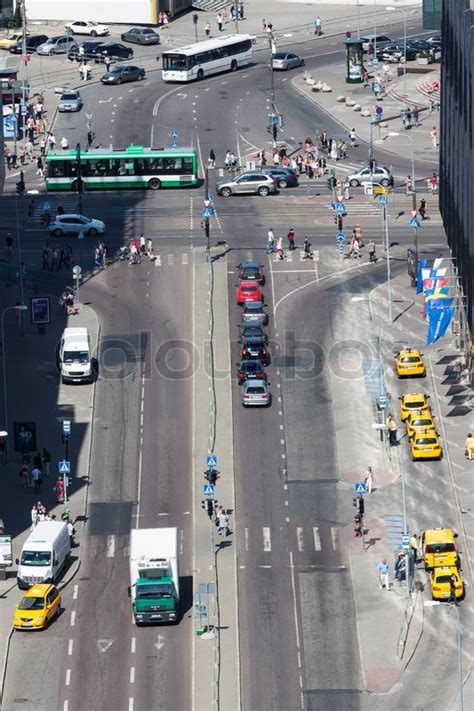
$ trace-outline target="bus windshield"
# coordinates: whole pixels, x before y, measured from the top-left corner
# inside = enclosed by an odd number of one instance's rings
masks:
[[[175,54],[171,54],[167,53],[162,55],[163,65],[163,69],[168,70],[172,70],[177,71],[184,70],[188,69],[188,59],[185,55]]]

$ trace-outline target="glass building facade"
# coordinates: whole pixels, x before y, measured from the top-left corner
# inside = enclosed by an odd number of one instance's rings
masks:
[[[474,0],[445,0],[443,4],[441,29],[443,46],[441,66],[440,169],[440,209],[449,246],[463,287],[468,325],[472,335],[474,331],[473,314],[474,286],[474,222],[472,217],[474,206],[474,82],[473,78],[474,56]]]
[[[435,30],[439,31],[441,28],[442,4],[442,0],[423,0],[423,28],[427,30]]]

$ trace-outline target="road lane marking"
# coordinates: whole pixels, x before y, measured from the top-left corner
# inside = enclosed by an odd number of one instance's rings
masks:
[[[245,550],[248,551],[249,534],[248,529],[246,526],[244,535],[245,537]]]
[[[290,550],[290,561],[291,579],[293,599],[294,618],[297,652],[298,654],[300,651],[300,641],[298,621],[296,591],[295,572],[293,560],[293,554]],[[301,674],[299,677],[300,689],[303,689],[303,679]],[[300,696],[301,704],[301,708],[304,708],[304,702],[303,695]]]
[[[172,254],[168,254],[168,265],[173,265],[174,263],[174,255]]]
[[[155,263],[155,267],[161,266],[161,257],[160,255],[156,255]]]
[[[133,684],[135,681],[135,668],[133,665],[130,669],[130,684]]]
[[[298,550],[303,553],[304,548],[303,529],[302,527],[297,527],[296,532],[297,532]]]
[[[131,697],[129,699],[129,708],[128,706],[129,711],[133,711],[134,707],[134,699],[135,698]]]
[[[268,527],[263,527],[263,541],[264,551],[268,552],[271,551],[271,541],[270,528]]]
[[[71,626],[73,626],[75,625],[76,615],[76,611],[73,610],[71,613],[71,623],[70,621]]]
[[[136,650],[136,639],[137,638],[133,637],[131,639],[131,654],[134,654]]]
[[[106,555],[109,559],[115,557],[116,539],[114,534],[107,536],[107,550]]]
[[[315,549],[317,551],[321,551],[321,541],[320,536],[319,527],[313,527],[313,534]]]
[[[68,700],[64,700],[63,707],[63,711],[68,711],[69,707],[69,703]]]
[[[70,639],[68,642],[68,655],[71,656],[73,652],[73,639]]]
[[[183,253],[182,258],[182,264],[188,264],[188,255],[187,253]]]
[[[332,526],[331,531],[332,545],[334,550],[336,550],[337,546],[337,541],[338,529]]]
[[[78,596],[78,585],[76,584],[73,589],[73,600],[76,600]]]
[[[67,669],[66,672],[66,677],[65,684],[66,686],[70,686],[71,676],[71,669]]]

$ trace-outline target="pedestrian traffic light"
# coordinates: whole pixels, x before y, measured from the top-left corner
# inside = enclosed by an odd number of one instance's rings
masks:
[[[357,508],[359,504],[358,503],[359,497],[355,497],[351,500],[353,501],[353,506]]]
[[[278,127],[276,123],[274,123],[272,127],[272,135],[275,142],[277,139],[278,131]]]
[[[204,476],[207,481],[212,484],[215,484],[219,474],[218,470],[215,469],[211,467],[204,472]]]
[[[206,218],[204,222],[204,226],[205,232],[206,237],[209,238],[210,234],[210,222],[209,218]]]
[[[335,177],[333,176],[332,176],[327,179],[327,185],[330,190],[332,190],[336,185],[337,181]]]
[[[361,517],[363,517],[365,512],[365,502],[363,496],[359,496],[361,497],[358,497],[358,501],[359,513]]]
[[[202,502],[203,506],[208,514],[209,518],[212,518],[214,513],[215,503],[218,503],[211,499],[206,499],[206,500]]]
[[[342,215],[338,215],[337,218],[337,226],[340,233],[343,229],[343,219]]]
[[[21,180],[20,181],[16,183],[16,192],[19,194],[23,194],[25,191],[25,182]]]

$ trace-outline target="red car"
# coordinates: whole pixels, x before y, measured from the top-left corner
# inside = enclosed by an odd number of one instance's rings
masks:
[[[263,295],[260,286],[256,281],[243,280],[239,282],[236,288],[236,299],[238,305],[242,305],[245,301],[263,301]]]

